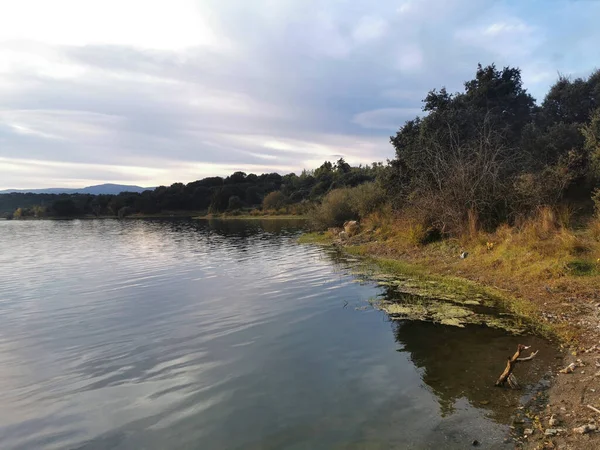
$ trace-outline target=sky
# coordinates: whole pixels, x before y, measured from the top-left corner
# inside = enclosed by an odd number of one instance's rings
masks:
[[[541,102],[548,88],[560,74],[585,77],[600,64],[600,0],[187,0],[3,0],[0,9],[0,188],[80,187],[107,182],[151,186],[191,181],[208,176],[229,174],[235,171],[289,173],[318,167],[323,161],[344,158],[352,164],[366,164],[394,157],[389,138],[408,120],[421,113],[422,100],[430,89],[446,86],[452,92],[462,89],[463,82],[473,77],[478,63],[521,67],[525,87]]]

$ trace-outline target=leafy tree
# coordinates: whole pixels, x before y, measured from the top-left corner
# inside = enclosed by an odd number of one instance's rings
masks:
[[[245,200],[246,204],[251,205],[259,205],[261,202],[260,189],[256,186],[251,186],[246,189],[245,194]]]
[[[77,214],[78,210],[73,199],[69,198],[62,198],[57,200],[53,203],[51,208],[57,216],[71,216]]]
[[[350,172],[351,171],[351,167],[348,163],[347,164],[343,158],[341,158],[336,162],[335,169],[338,174],[345,174]]]
[[[229,183],[233,184],[237,184],[245,182],[247,176],[246,173],[242,172],[235,172],[229,177],[225,180],[225,184],[229,184]]]
[[[228,209],[231,210],[236,210],[241,209],[243,205],[241,200],[238,196],[234,195],[229,198],[228,203]]]

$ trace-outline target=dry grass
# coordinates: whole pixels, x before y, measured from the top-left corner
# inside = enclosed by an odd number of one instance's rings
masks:
[[[485,233],[478,228],[476,218],[470,218],[468,228],[463,236],[457,239],[446,239],[428,243],[427,235],[430,231],[422,222],[406,217],[395,217],[385,212],[375,213],[363,222],[363,235],[357,238],[364,243],[360,248],[361,253],[382,258],[395,258],[424,267],[431,273],[457,276],[499,289],[510,299],[509,306],[515,312],[531,317],[537,317],[544,326],[543,314],[551,312],[557,316],[571,318],[554,322],[553,327],[561,337],[567,340],[581,337],[578,328],[574,326],[579,319],[585,320],[589,312],[586,308],[600,300],[600,219],[593,219],[587,228],[576,230],[567,226],[571,221],[570,211],[555,211],[549,208],[540,208],[532,217],[522,220],[519,226],[500,225],[493,233]],[[458,257],[461,250],[469,251],[469,257],[463,260]]]
[[[595,241],[600,242],[600,217],[595,217],[590,221],[589,226],[590,234]]]

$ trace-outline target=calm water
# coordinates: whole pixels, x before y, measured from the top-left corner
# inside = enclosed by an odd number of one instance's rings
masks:
[[[522,340],[544,350],[529,366],[521,381],[532,382],[541,377],[553,357],[551,348],[537,338],[517,338],[482,327],[455,328],[416,322],[390,322],[384,314],[369,307],[368,299],[386,294],[373,282],[358,283],[350,273],[353,262],[322,248],[297,244],[298,224],[283,222],[129,221],[101,220],[93,221],[0,221],[0,449],[335,449],[466,448],[477,438],[484,448],[502,448],[511,409],[517,406],[520,394],[492,387],[507,357]]]

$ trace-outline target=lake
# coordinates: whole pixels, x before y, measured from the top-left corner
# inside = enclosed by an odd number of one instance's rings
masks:
[[[388,296],[390,290],[353,273],[360,262],[327,248],[296,243],[303,226],[301,221],[76,220],[68,221],[0,221],[0,448],[5,449],[386,449],[469,448],[476,439],[482,448],[512,448],[505,443],[512,413],[527,390],[519,392],[492,386],[518,343],[532,344],[541,356],[519,368],[519,381],[530,385],[543,377],[555,356],[552,346],[537,337],[515,337],[504,331],[474,324],[463,328],[416,321],[391,321],[384,313],[371,307],[370,300]]]

